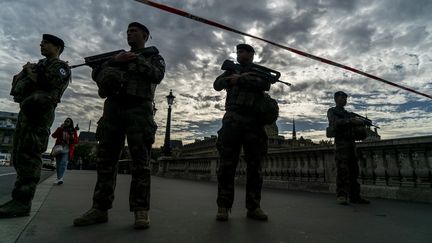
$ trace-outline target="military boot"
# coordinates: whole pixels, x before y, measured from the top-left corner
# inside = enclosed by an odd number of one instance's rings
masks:
[[[216,220],[221,221],[226,221],[228,220],[228,216],[229,210],[228,208],[220,207],[218,207],[217,215],[216,216]]]
[[[135,220],[134,227],[136,229],[145,229],[149,228],[150,224],[150,221],[148,215],[148,211],[142,210],[140,211],[136,211],[134,212],[135,216]]]
[[[342,195],[343,196],[338,196],[336,200],[338,204],[343,205],[348,205],[348,202],[347,197]]]
[[[77,218],[73,221],[73,224],[76,226],[85,226],[93,224],[103,223],[108,221],[108,213],[107,211],[103,211],[95,208],[91,208],[90,210],[85,213],[81,216]]]
[[[31,208],[31,202],[29,203],[23,203],[15,200],[11,200],[0,206],[0,218],[9,218],[18,217],[29,216]]]
[[[247,213],[247,217],[255,220],[266,221],[268,220],[268,217],[261,208],[257,208],[253,210],[248,210]]]

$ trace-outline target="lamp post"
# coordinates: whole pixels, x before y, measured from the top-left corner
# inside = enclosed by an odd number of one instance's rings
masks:
[[[166,96],[168,105],[168,113],[167,117],[166,130],[164,143],[163,152],[165,156],[170,156],[171,154],[170,134],[171,115],[171,107],[173,103],[175,96],[173,96],[172,91],[171,89],[170,92],[168,96]]]

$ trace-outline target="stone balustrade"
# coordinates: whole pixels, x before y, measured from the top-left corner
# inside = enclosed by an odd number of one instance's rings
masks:
[[[362,192],[365,196],[389,198],[428,202],[432,202],[432,136],[405,138],[358,143],[357,148],[360,175],[358,180],[362,187]],[[334,148],[330,145],[321,145],[319,146],[282,148],[272,149],[263,159],[262,170],[265,186],[280,188],[314,191],[335,192],[336,167],[334,160]],[[184,154],[180,157],[160,157],[159,162],[159,170],[158,175],[194,179],[202,179],[216,181],[216,171],[219,158],[215,155],[201,156]],[[241,156],[236,172],[236,181],[245,182],[247,164]]]

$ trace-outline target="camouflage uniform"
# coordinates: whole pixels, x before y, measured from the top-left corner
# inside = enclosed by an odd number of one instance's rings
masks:
[[[226,71],[215,80],[214,85],[215,90],[219,91],[226,88],[227,96],[225,106],[226,113],[223,118],[222,123],[222,127],[218,132],[217,148],[220,156],[220,161],[217,173],[218,181],[218,189],[217,206],[224,208],[231,208],[234,200],[234,181],[236,168],[242,147],[247,165],[246,205],[246,209],[253,210],[260,207],[261,191],[263,180],[261,162],[263,157],[267,152],[267,143],[268,138],[264,128],[264,124],[258,120],[254,106],[258,99],[264,95],[264,91],[268,91],[271,83],[259,77],[249,76],[243,77],[238,80],[238,84],[234,86],[229,86],[230,75],[235,73],[231,71]],[[248,66],[244,64],[244,68],[240,73],[248,72]]]
[[[50,132],[50,128],[54,120],[55,114],[55,109],[64,91],[67,87],[70,79],[70,69],[66,63],[58,59],[42,59],[36,65],[37,81],[33,83],[31,90],[27,97],[22,97],[20,104],[20,110],[13,140],[13,147],[12,158],[13,164],[17,172],[17,177],[12,194],[12,199],[26,204],[30,204],[36,190],[36,186],[40,179],[40,174],[42,163],[41,157],[42,153],[46,151]],[[30,82],[28,78],[20,75],[21,78],[14,77],[14,81],[21,82],[17,79],[25,79]]]
[[[165,65],[162,57],[158,54],[146,55],[140,53],[138,58],[125,64],[117,64],[111,61],[106,62],[92,71],[92,77],[99,85],[99,94],[103,93],[108,96],[105,101],[103,115],[98,124],[96,135],[99,142],[97,150],[97,172],[98,176],[93,198],[93,208],[105,211],[112,208],[118,168],[118,161],[126,136],[132,160],[130,195],[129,201],[130,205],[130,211],[149,210],[150,200],[150,153],[157,127],[153,118],[153,102],[156,85],[160,83],[164,76]],[[109,80],[110,78],[100,76],[106,74],[121,78],[115,82],[103,84],[103,80]],[[108,87],[113,84],[117,87]],[[139,53],[139,49],[134,52]],[[100,89],[108,89],[103,91]]]
[[[356,154],[356,147],[353,132],[353,126],[350,122],[351,115],[342,107],[336,106],[328,110],[327,114],[329,125],[335,127],[335,158],[337,170],[336,187],[336,193],[337,197],[342,196],[349,197],[351,199],[358,199],[360,196],[360,186],[357,180],[359,173],[358,160]]]

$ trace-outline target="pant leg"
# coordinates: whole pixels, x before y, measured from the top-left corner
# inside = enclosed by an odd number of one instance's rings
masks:
[[[350,154],[349,173],[349,197],[355,199],[360,197],[360,185],[357,180],[359,176],[359,168],[357,155],[355,146],[352,146],[350,150]]]
[[[350,191],[350,172],[351,154],[351,150],[353,145],[349,144],[336,144],[335,156],[337,172],[336,181],[336,195],[339,196],[348,196]]]
[[[50,107],[53,108],[43,113],[38,113],[36,117],[29,117],[20,111],[19,115],[17,128],[14,135],[13,162],[17,174],[17,178],[12,193],[12,199],[26,203],[30,203],[33,198],[38,181],[39,183],[42,165],[42,161],[41,157],[43,152],[47,149],[49,135],[50,133],[49,129],[53,123],[54,117],[54,107]]]
[[[263,156],[267,153],[267,136],[263,127],[261,128],[257,128],[249,132],[244,135],[243,145],[245,157],[247,164],[247,173],[246,196],[246,209],[252,210],[260,207],[261,195],[261,191],[263,182],[262,167],[262,160]]]
[[[65,172],[67,168],[67,165],[69,161],[69,152],[64,152],[66,153],[62,153],[56,156],[56,163],[57,179],[62,179],[64,176]]]
[[[240,153],[242,145],[242,132],[239,130],[234,128],[229,124],[225,123],[222,127],[218,132],[217,148],[219,152],[220,158],[219,164],[217,172],[218,184],[218,188],[217,203],[218,207],[231,208],[234,200],[234,183],[236,167],[238,163]]]
[[[114,194],[116,183],[116,178],[118,170],[118,162],[121,150],[124,147],[125,135],[120,119],[122,119],[121,114],[115,102],[110,102],[109,97],[105,102],[103,117],[99,120],[96,133],[96,137],[99,142],[97,149],[97,157],[96,161],[97,165],[97,180],[94,191],[93,200],[93,207],[102,210],[107,210],[111,208],[114,200]]]
[[[157,126],[153,119],[153,107],[151,102],[133,103],[125,110],[126,124],[127,139],[130,153],[132,159],[131,174],[132,178],[130,188],[129,201],[130,211],[139,211],[144,210],[148,211],[150,209],[151,183],[150,149],[153,144]]]
[[[143,133],[135,133],[133,134],[127,134],[128,145],[132,159],[131,172],[132,179],[131,181],[129,199],[130,211],[146,210],[150,210],[150,188],[151,184],[150,171],[150,154],[148,148],[146,144],[146,138]]]

